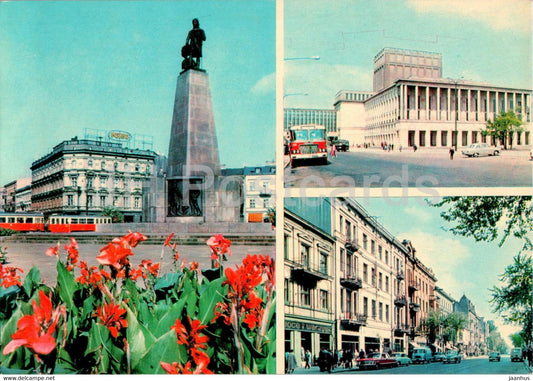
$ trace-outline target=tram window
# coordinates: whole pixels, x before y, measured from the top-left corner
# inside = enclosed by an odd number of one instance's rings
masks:
[[[8,222],[10,223],[14,223],[15,221],[15,217],[8,217]]]
[[[4,217],[0,217],[0,223],[5,223],[6,222],[6,218]]]
[[[25,221],[27,223],[33,223],[33,217],[27,217]]]
[[[95,223],[94,218],[88,218],[87,221],[88,224],[93,224]]]
[[[24,223],[24,218],[22,217],[17,217],[17,223]]]
[[[80,218],[79,220],[78,218],[78,223],[81,224],[86,224],[86,219],[84,218]]]
[[[70,224],[78,224],[78,219],[76,218],[71,218],[70,220]]]

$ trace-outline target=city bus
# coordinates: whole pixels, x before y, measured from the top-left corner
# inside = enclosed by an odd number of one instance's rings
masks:
[[[326,130],[324,126],[311,124],[307,125],[290,126],[289,133],[289,151],[291,166],[295,168],[296,164],[304,160],[317,160],[323,165],[327,164]]]

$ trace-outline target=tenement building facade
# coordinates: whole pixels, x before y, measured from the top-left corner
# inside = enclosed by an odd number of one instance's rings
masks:
[[[285,289],[285,350],[294,349],[298,357],[300,348],[310,349],[314,355],[323,347],[355,353],[360,351],[409,352],[417,347],[429,345],[424,320],[439,307],[436,289],[437,277],[430,268],[421,261],[412,242],[397,239],[354,199],[340,198],[286,198],[285,203],[284,243],[285,255],[284,267]],[[453,308],[451,303],[442,306],[450,313]]]
[[[482,135],[481,131],[485,129],[487,121],[492,120],[503,112],[511,111],[520,116],[524,124],[522,129],[513,132],[508,139],[507,146],[531,146],[531,89],[502,87],[460,79],[442,78],[442,58],[436,53],[385,48],[374,57],[374,92],[363,101],[346,97],[350,92],[344,91],[337,94],[334,105],[338,116],[337,128],[340,138],[349,140],[351,144],[360,145],[378,146],[384,143],[398,147],[427,147],[432,148],[456,146],[460,149],[473,143],[484,142],[494,145],[504,145],[504,142]]]
[[[99,215],[104,207],[113,206],[123,213],[125,222],[140,222],[142,214],[142,183],[153,174],[156,154],[151,151],[123,147],[121,143],[105,142],[94,140],[74,138],[56,145],[50,153],[32,163],[32,184],[31,197],[32,209],[49,215],[53,213],[87,215]]]
[[[335,328],[334,299],[335,247],[333,237],[318,227],[286,209],[284,223],[284,298],[285,352],[293,349],[298,359],[307,350],[317,357],[321,348],[333,349]]]

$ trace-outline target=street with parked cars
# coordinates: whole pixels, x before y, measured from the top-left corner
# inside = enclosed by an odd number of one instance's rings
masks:
[[[355,361],[354,366],[350,368],[338,365],[330,369],[330,373],[338,373],[355,372],[358,374],[373,374],[377,375],[382,374],[529,374],[530,370],[524,361],[511,361],[510,354],[501,354],[497,352],[492,352],[486,355],[470,357],[463,357],[461,353],[453,352],[455,353],[449,353],[446,361],[435,360],[435,356],[433,356],[433,361],[415,364],[409,356],[405,353],[393,353],[392,355],[376,353],[361,360],[364,361]],[[294,373],[301,374],[313,374],[320,373],[319,366],[313,366],[309,369],[299,368]],[[499,354],[499,360],[493,360],[494,353]],[[391,360],[395,360],[395,364],[391,364]]]

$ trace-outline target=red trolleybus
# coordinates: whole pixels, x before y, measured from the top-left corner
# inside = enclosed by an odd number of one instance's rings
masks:
[[[292,126],[289,130],[289,152],[291,163],[291,167],[295,167],[297,162],[304,160],[316,159],[323,165],[327,164],[326,130],[324,126],[316,125],[300,125],[298,126]]]
[[[42,213],[10,213],[0,212],[0,228],[10,229],[23,232],[26,231],[44,231],[44,217]]]
[[[96,227],[96,224],[107,224],[111,223],[111,218],[106,216],[79,216],[57,215],[52,215],[48,220],[48,231],[55,233],[67,233],[81,231],[79,232],[88,231],[95,231]]]

